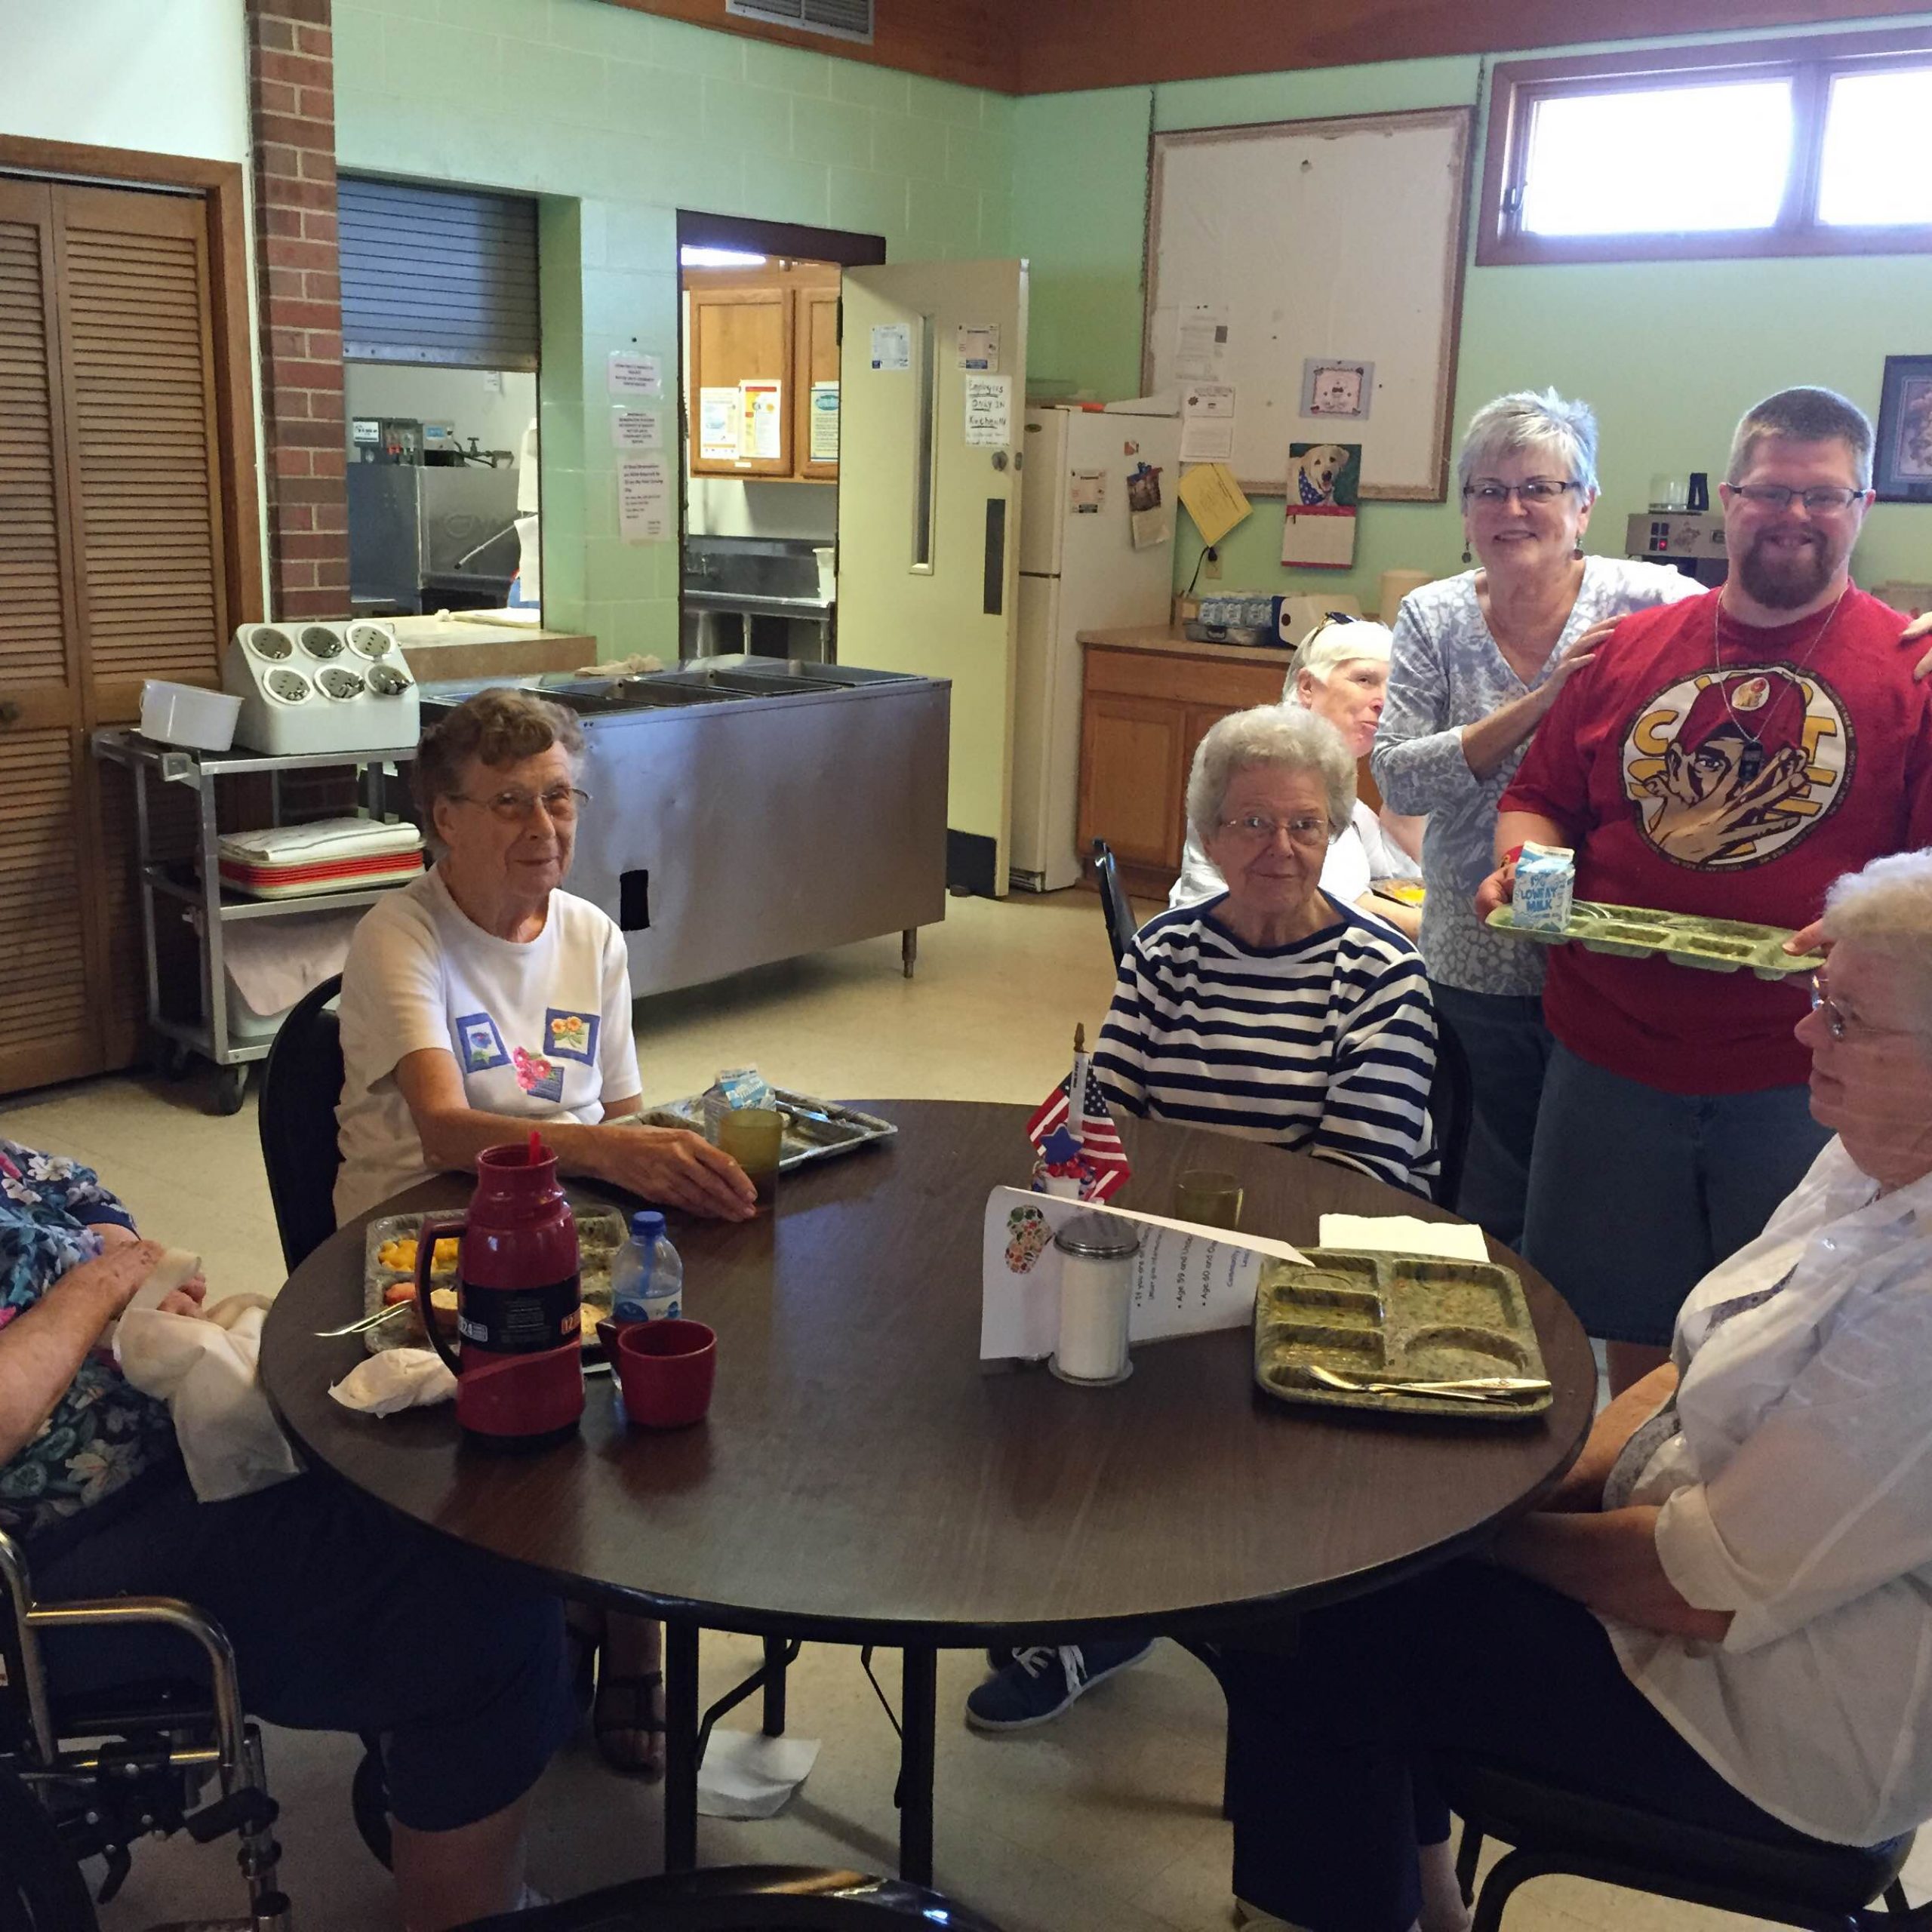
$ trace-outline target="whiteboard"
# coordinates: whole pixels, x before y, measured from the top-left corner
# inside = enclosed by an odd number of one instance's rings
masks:
[[[1446,498],[1457,337],[1469,205],[1467,174],[1474,110],[1455,108],[1155,134],[1148,217],[1143,383],[1149,394],[1180,389],[1204,376],[1232,385],[1236,393],[1232,465],[1244,489],[1264,496],[1285,494],[1291,442],[1361,445],[1361,498],[1440,502]],[[1303,415],[1304,361],[1328,357],[1374,365],[1366,417]],[[1201,355],[1224,322],[1219,377],[1208,375]]]

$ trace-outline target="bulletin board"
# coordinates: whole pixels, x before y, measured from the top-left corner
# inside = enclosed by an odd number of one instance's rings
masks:
[[[1441,502],[1447,495],[1456,361],[1467,225],[1473,109],[1460,107],[1155,134],[1148,215],[1143,379],[1147,393],[1183,390],[1204,377],[1234,389],[1232,466],[1246,491],[1266,496],[1287,493],[1290,443],[1361,445],[1361,499]],[[1367,368],[1364,415],[1305,414],[1312,364]],[[1347,405],[1346,371],[1327,398]]]

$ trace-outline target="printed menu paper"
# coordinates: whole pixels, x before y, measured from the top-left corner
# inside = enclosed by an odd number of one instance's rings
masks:
[[[875,371],[906,371],[911,367],[911,330],[909,323],[872,325],[870,333],[870,367]]]
[[[662,359],[659,355],[622,350],[611,352],[608,360],[608,389],[613,398],[660,398],[663,395]]]
[[[699,441],[700,460],[729,463],[737,460],[740,454],[741,398],[737,388],[706,387],[700,390]]]
[[[1199,382],[1184,387],[1181,393],[1182,434],[1179,457],[1181,463],[1226,462],[1232,457],[1235,420],[1235,391],[1231,384]]]
[[[777,460],[783,454],[782,383],[770,380],[745,380],[739,386],[741,399],[740,457],[758,460]]]
[[[626,457],[619,462],[620,534],[624,541],[632,543],[667,540],[675,535],[666,465],[662,457]]]
[[[814,463],[836,463],[839,454],[840,408],[839,383],[835,381],[814,383],[811,387],[809,415],[810,430],[808,460]]]
[[[1204,543],[1214,545],[1250,514],[1252,507],[1229,466],[1221,463],[1208,463],[1186,469],[1177,488],[1179,497],[1198,528]]]
[[[658,411],[619,408],[611,411],[612,445],[620,451],[656,450],[662,447],[661,417]]]
[[[968,374],[964,383],[965,442],[968,447],[1004,448],[1011,441],[1011,377]]]
[[[1143,1238],[1137,1257],[1130,1338],[1135,1343],[1249,1324],[1262,1266],[1272,1258],[1305,1265],[1306,1257],[1287,1242],[1004,1186],[990,1194],[983,1222],[981,1360],[1044,1360],[1058,1343],[1060,1255],[1053,1237],[1068,1221],[1084,1214],[1101,1213],[1140,1225]]]

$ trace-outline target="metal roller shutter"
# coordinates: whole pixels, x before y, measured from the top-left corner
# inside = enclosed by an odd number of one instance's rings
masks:
[[[339,183],[340,241],[344,355],[349,359],[534,371],[539,365],[537,204],[530,199],[460,189],[425,187],[345,177]]]

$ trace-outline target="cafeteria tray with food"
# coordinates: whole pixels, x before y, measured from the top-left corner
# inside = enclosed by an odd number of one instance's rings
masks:
[[[1783,928],[1579,900],[1573,901],[1568,925],[1562,931],[1541,931],[1515,925],[1509,905],[1500,906],[1487,919],[1491,930],[1546,946],[1574,941],[1592,951],[1620,957],[1662,956],[1683,966],[1717,972],[1749,969],[1767,981],[1814,971],[1824,961],[1820,953],[1789,954],[1783,949],[1792,932]]]
[[[772,1103],[785,1115],[780,1168],[786,1173],[808,1163],[832,1158],[896,1137],[898,1130],[894,1123],[836,1103],[817,1100],[791,1091],[771,1088]],[[640,1117],[645,1125],[705,1131],[703,1096],[691,1096],[646,1109]]]
[[[579,1241],[583,1347],[590,1352],[599,1350],[595,1324],[611,1313],[611,1260],[627,1235],[622,1212],[605,1203],[571,1200]],[[419,1234],[425,1216],[408,1213],[376,1218],[365,1229],[365,1315],[374,1316],[386,1305],[412,1301]],[[454,1336],[457,1312],[457,1240],[446,1236],[438,1241],[430,1271],[432,1312],[446,1337]],[[403,1346],[425,1346],[426,1340],[417,1314],[406,1311],[365,1331],[365,1346],[371,1353]]]
[[[1398,1414],[1513,1420],[1543,1414],[1553,1399],[1521,1280],[1512,1269],[1491,1263],[1331,1249],[1309,1249],[1306,1266],[1278,1260],[1265,1266],[1257,1297],[1254,1321],[1254,1378],[1262,1390],[1283,1401]]]

